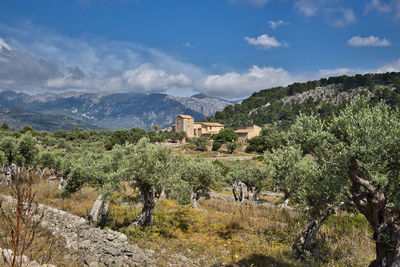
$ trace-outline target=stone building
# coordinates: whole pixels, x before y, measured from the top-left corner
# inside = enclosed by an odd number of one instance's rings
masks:
[[[186,132],[188,138],[193,137],[194,137],[194,119],[192,116],[188,115],[180,115],[175,118],[175,123],[173,127],[172,128],[174,132]]]
[[[236,134],[238,134],[238,141],[241,142],[246,142],[247,140],[252,138],[256,136],[260,136],[262,128],[256,125],[255,125],[244,128],[240,128],[235,131]]]
[[[172,132],[186,132],[188,138],[197,137],[205,137],[210,138],[214,134],[219,133],[220,130],[224,129],[224,125],[219,123],[207,122],[194,122],[194,118],[189,115],[180,115],[175,118],[175,123],[172,127]]]

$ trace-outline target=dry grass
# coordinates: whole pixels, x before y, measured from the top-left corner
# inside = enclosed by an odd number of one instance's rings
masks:
[[[179,206],[171,201],[160,201],[157,205],[155,213],[155,226],[140,229],[128,228],[129,222],[134,219],[140,210],[125,204],[121,206],[117,203],[112,204],[111,221],[117,220],[124,223],[111,225],[117,230],[123,231],[136,243],[143,248],[154,250],[160,267],[171,261],[171,256],[178,253],[192,259],[195,265],[204,266],[227,264],[238,266],[322,266],[366,266],[374,257],[374,245],[371,241],[371,231],[365,219],[360,216],[352,216],[345,214],[331,217],[321,230],[318,236],[317,245],[317,257],[300,260],[296,259],[291,249],[294,240],[301,231],[305,223],[295,212],[273,207],[268,208],[259,206],[232,203],[213,199],[207,200],[201,199],[199,203],[200,210]]]
[[[116,194],[112,198],[108,225],[107,227],[124,232],[129,236],[131,241],[143,248],[154,250],[159,266],[167,266],[174,254],[184,255],[193,261],[193,265],[202,266],[229,264],[237,266],[366,266],[375,258],[374,244],[371,240],[372,233],[367,221],[361,216],[354,216],[344,213],[337,216],[332,216],[321,229],[317,241],[317,256],[299,260],[293,255],[291,248],[294,240],[301,231],[306,221],[293,212],[275,207],[256,206],[245,204],[238,204],[215,199],[200,199],[198,211],[186,206],[180,206],[171,201],[159,201],[155,211],[155,226],[137,229],[128,227],[140,212],[140,206],[131,203],[139,201],[137,192],[126,186],[122,193]],[[80,216],[86,216],[98,194],[92,189],[86,188],[63,200],[57,188],[57,183],[41,180],[35,186],[37,200],[41,203],[67,211]],[[265,201],[272,203],[278,199],[266,197]],[[61,263],[65,260],[60,253],[59,259]],[[221,192],[231,195],[231,191]]]

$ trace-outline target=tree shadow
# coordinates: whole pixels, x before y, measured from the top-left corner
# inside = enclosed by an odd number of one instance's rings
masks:
[[[295,265],[273,258],[273,257],[260,254],[251,254],[251,255],[238,261],[234,264],[226,265],[213,265],[212,267],[228,266],[229,267],[253,267],[251,266],[258,267],[294,267]]]

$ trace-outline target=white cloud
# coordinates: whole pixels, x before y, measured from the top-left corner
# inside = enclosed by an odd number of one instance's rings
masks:
[[[390,46],[391,44],[390,40],[388,40],[385,38],[382,39],[378,37],[372,36],[366,37],[355,36],[348,40],[347,43],[349,45],[354,47],[371,46],[376,46],[374,47],[381,46]]]
[[[342,27],[352,23],[355,21],[355,16],[353,10],[348,8],[336,8],[332,9],[330,8],[326,8],[328,9],[324,9],[325,17],[326,20],[330,25],[338,27]]]
[[[400,72],[400,57],[399,59],[393,62],[387,63],[382,66],[375,71],[379,73],[394,72]]]
[[[8,44],[1,38],[0,39],[0,51],[4,46],[5,49],[12,50]]]
[[[36,27],[29,24],[16,27],[11,27],[0,24],[0,31],[8,36],[12,36],[10,46],[16,49],[10,51],[6,49],[0,50],[0,87],[27,92],[35,91],[58,90],[62,91],[69,90],[101,91],[112,92],[166,92],[170,90],[178,91],[183,94],[191,89],[186,87],[193,81],[205,76],[202,69],[190,63],[184,62],[158,50],[131,43],[99,40],[78,39],[66,37],[45,28]],[[77,74],[71,66],[79,66],[81,76]],[[151,82],[145,79],[152,78]]]
[[[393,14],[396,19],[400,19],[400,0],[392,0],[388,1],[376,0],[371,0],[367,5],[365,11],[366,12],[375,11],[388,14]]]
[[[255,38],[245,37],[244,39],[250,44],[263,49],[269,49],[274,47],[287,46],[287,43],[283,41],[281,42],[277,41],[275,37],[269,36],[267,34],[263,34]]]
[[[287,25],[289,25],[289,22],[286,22],[282,20],[279,20],[275,21],[269,21],[268,24],[269,24],[271,28],[275,30],[278,26]]]
[[[230,72],[220,75],[209,75],[197,83],[197,88],[205,94],[222,97],[229,99],[238,99],[247,96],[256,91],[272,87],[279,86],[288,85],[296,79],[285,70],[281,68],[263,67],[253,66],[244,73]]]
[[[316,16],[321,7],[321,3],[319,1],[311,0],[300,0],[295,3],[295,7],[298,11],[298,12],[307,17]]]
[[[340,27],[345,26],[355,21],[355,15],[353,9],[349,8],[345,8],[340,4],[344,1],[339,0],[335,1],[331,0],[297,0],[294,6],[300,14],[306,17],[320,16],[323,17],[326,22],[332,26]]]
[[[375,10],[380,12],[389,13],[391,12],[391,7],[389,3],[383,3],[379,0],[371,0],[369,4],[368,4],[366,8],[366,12],[368,12],[372,10]]]
[[[148,64],[143,64],[135,69],[129,70],[123,73],[123,77],[130,89],[136,89],[143,90],[146,92],[161,91],[165,91],[171,87],[185,87],[190,86],[192,82],[189,78],[182,74],[168,74],[165,70],[154,68]]]

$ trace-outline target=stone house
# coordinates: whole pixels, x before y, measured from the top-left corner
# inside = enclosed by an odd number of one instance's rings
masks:
[[[186,132],[188,138],[194,137],[194,119],[192,116],[188,115],[180,115],[175,118],[175,123],[172,128],[174,132]]]
[[[236,134],[238,134],[238,142],[246,142],[247,140],[252,138],[256,136],[260,136],[262,128],[256,125],[254,125],[244,128],[240,128],[235,131]]]
[[[186,132],[188,138],[197,137],[201,137],[206,136],[204,137],[210,138],[214,134],[218,133],[220,130],[224,129],[224,125],[219,123],[205,122],[195,122],[193,117],[189,115],[180,115],[175,118],[175,123],[172,127],[172,132]]]

